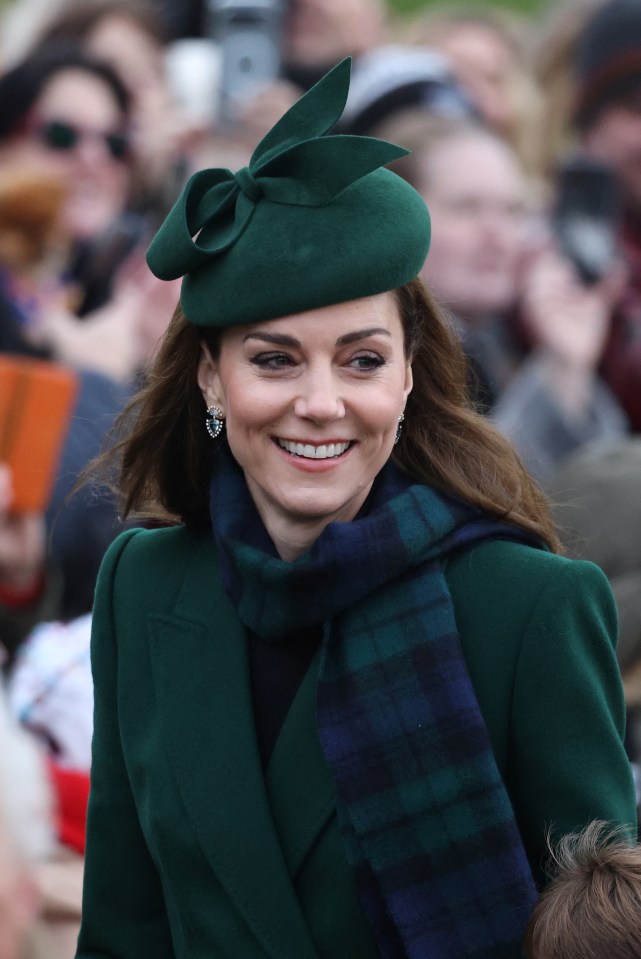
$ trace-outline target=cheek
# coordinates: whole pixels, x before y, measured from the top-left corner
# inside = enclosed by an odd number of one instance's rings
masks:
[[[229,442],[246,443],[263,435],[271,435],[274,425],[283,412],[287,405],[277,389],[265,389],[264,384],[258,384],[249,379],[221,379],[218,394],[225,413]]]
[[[475,252],[479,245],[479,231],[472,219],[448,217],[442,221],[441,226],[434,226],[434,235],[438,238],[436,242],[437,257],[441,266],[451,271],[455,271],[458,263],[463,262]],[[428,260],[432,254],[432,250],[429,251]]]
[[[68,158],[63,154],[43,149],[38,143],[26,142],[16,149],[15,155],[11,157],[12,161],[45,177],[51,177],[59,181],[66,187],[72,186],[73,178]]]
[[[105,195],[114,202],[120,204],[124,202],[127,193],[129,181],[129,172],[127,167],[123,164],[111,164],[105,170],[101,178]]]
[[[387,390],[380,389],[368,404],[361,404],[360,411],[360,422],[364,432],[384,441],[388,434],[395,434],[399,416],[403,410],[405,401],[404,392],[404,377],[396,386]]]

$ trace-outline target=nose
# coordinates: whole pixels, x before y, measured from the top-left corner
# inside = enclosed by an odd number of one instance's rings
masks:
[[[505,246],[511,247],[519,238],[524,221],[519,212],[505,206],[489,206],[484,210],[482,221],[486,236]]]
[[[75,152],[77,162],[87,167],[93,168],[97,166],[102,166],[108,159],[104,146],[97,137],[89,136],[84,136],[77,144]]]
[[[345,406],[340,394],[339,385],[331,369],[319,366],[305,372],[299,381],[299,391],[294,403],[294,410],[297,416],[319,423],[340,419],[345,416]]]

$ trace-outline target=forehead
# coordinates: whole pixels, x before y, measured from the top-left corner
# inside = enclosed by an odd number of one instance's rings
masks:
[[[424,157],[421,165],[425,192],[432,197],[441,193],[484,193],[493,192],[521,197],[525,190],[525,182],[517,162],[506,145],[485,134],[472,132],[451,138],[436,144]]]
[[[441,40],[441,46],[455,58],[459,57],[463,60],[476,66],[485,68],[489,72],[495,72],[505,69],[506,64],[514,59],[512,51],[508,43],[492,25],[479,22],[470,22],[457,25]]]
[[[117,122],[121,120],[121,111],[111,90],[101,78],[84,70],[74,68],[59,71],[50,78],[44,86],[37,103],[38,111],[48,116],[55,116],[86,121],[95,125],[102,122]]]

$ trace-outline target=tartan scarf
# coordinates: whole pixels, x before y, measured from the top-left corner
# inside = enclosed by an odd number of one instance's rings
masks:
[[[268,642],[277,642],[293,632],[324,623],[324,633],[317,697],[317,724],[320,743],[336,785],[338,822],[365,912],[383,959],[515,959],[520,956],[524,928],[537,896],[513,813],[466,668],[441,562],[447,555],[490,537],[533,542],[522,530],[492,520],[473,507],[408,479],[390,463],[379,475],[361,512],[352,523],[330,523],[308,552],[289,564],[280,559],[257,513],[240,471],[227,451],[220,448],[211,489],[212,526],[220,551],[223,583],[244,625]]]

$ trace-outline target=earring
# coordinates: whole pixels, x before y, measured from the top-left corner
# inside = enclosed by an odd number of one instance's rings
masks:
[[[403,414],[402,412],[398,418],[395,438],[394,443],[395,445],[399,442],[401,435],[403,427],[403,422],[405,418],[404,412]]]
[[[214,440],[218,438],[222,431],[224,426],[223,411],[216,406],[211,406],[207,408],[206,415],[206,429],[212,439]]]

